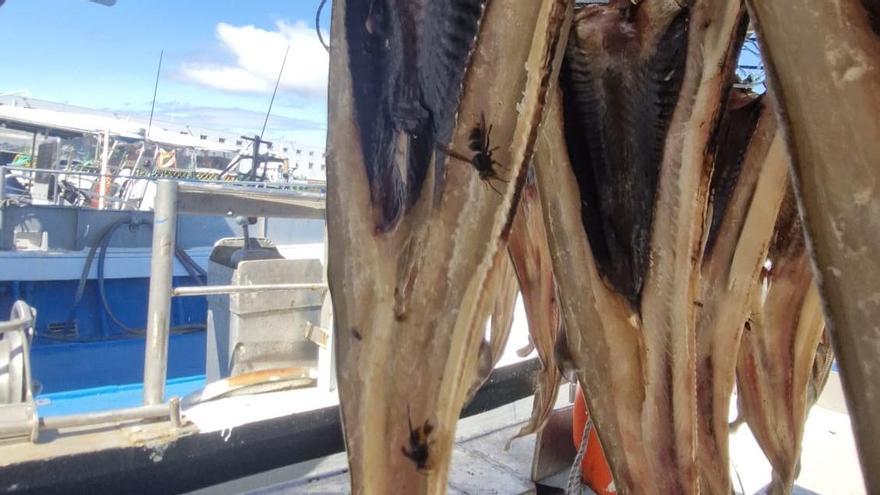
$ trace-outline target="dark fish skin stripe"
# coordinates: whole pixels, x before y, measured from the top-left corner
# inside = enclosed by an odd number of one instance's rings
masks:
[[[616,291],[635,304],[639,300],[649,257],[649,245],[657,183],[669,123],[679,96],[687,49],[688,12],[684,8],[668,25],[654,48],[646,51],[627,12],[622,12],[614,23],[602,18],[601,33],[603,50],[591,50],[590,45],[578,37],[575,23],[563,63],[560,81],[562,90],[566,141],[573,169],[581,191],[583,223],[600,271]],[[589,6],[584,9],[612,9],[608,7]],[[594,22],[595,18],[585,17],[580,22]]]
[[[714,151],[712,176],[710,184],[710,199],[712,206],[712,217],[706,245],[704,259],[709,259],[713,251],[719,230],[726,213],[730,198],[740,175],[746,151],[756,129],[763,107],[763,97],[752,96],[750,100],[734,108],[729,105],[720,123],[715,139],[720,144]],[[750,96],[740,96],[739,98],[746,99]]]
[[[880,36],[880,1],[876,0],[863,0],[861,2],[867,13],[869,24],[872,30],[876,36]]]
[[[769,246],[767,257],[772,260],[785,259],[793,259],[806,249],[806,244],[803,228],[797,208],[797,204],[793,188],[789,187],[781,205],[773,238]]]
[[[437,151],[437,144],[450,141],[459,100],[462,81],[476,38],[485,0],[352,0],[347,3],[345,22],[356,115],[373,206],[378,212],[377,231],[390,231],[398,222],[407,207],[412,206],[418,199],[432,159],[436,153],[438,177],[442,177],[445,155]],[[395,162],[397,155],[407,156],[404,175]],[[402,132],[407,136],[403,141],[397,138]]]

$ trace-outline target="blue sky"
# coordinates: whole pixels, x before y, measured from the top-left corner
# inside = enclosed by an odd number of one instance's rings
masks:
[[[292,48],[266,134],[267,138],[285,138],[323,147],[326,130],[326,86],[327,54],[318,43],[313,24],[319,0],[121,0],[110,8],[84,0],[6,0],[0,11],[0,93],[26,89],[32,97],[141,116],[149,113],[159,52],[165,50],[156,108],[157,119],[230,132],[259,132],[287,43]],[[322,29],[329,30],[330,1],[322,14]]]

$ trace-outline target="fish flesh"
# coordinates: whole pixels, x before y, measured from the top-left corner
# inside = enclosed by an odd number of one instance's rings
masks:
[[[768,493],[777,494],[791,493],[799,461],[804,427],[809,409],[816,398],[820,384],[827,376],[822,363],[817,363],[817,351],[825,326],[817,287],[813,281],[809,258],[795,201],[793,190],[789,187],[776,227],[763,275],[764,290],[752,294],[750,319],[745,324],[736,371],[738,397],[743,417],[772,466],[773,474]],[[814,372],[816,364],[821,368]]]
[[[538,190],[533,171],[530,171],[522,193],[518,211],[514,220],[508,244],[508,248],[522,294],[530,338],[537,352],[541,365],[536,382],[532,413],[527,423],[518,431],[517,438],[533,433],[543,428],[551,415],[562,379],[554,354],[555,344],[560,325],[560,317],[550,252]]]
[[[697,460],[702,493],[731,493],[728,416],[735,379],[737,356],[742,328],[750,316],[752,295],[760,290],[759,281],[788,181],[789,162],[782,137],[778,130],[774,108],[766,98],[738,89],[732,89],[716,138],[709,195],[711,216],[702,261],[699,297],[694,303],[696,313],[697,443]]]

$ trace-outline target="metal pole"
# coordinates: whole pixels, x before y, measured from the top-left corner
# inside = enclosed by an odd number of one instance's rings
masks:
[[[45,417],[39,419],[40,428],[53,429],[70,428],[128,421],[159,418],[171,418],[174,412],[172,404],[156,404],[158,405],[141,406],[130,408],[74,415],[67,416]]]
[[[144,373],[144,405],[154,405],[163,403],[167,364],[174,251],[177,221],[177,182],[161,179],[157,184],[154,212],[150,278]]]
[[[102,211],[105,207],[105,197],[107,194],[106,185],[106,178],[109,173],[109,157],[110,153],[109,148],[109,144],[110,134],[108,129],[104,134],[103,139],[103,147],[102,158],[99,181],[99,201],[98,208]]]
[[[5,248],[4,238],[3,233],[5,209],[6,195],[6,176],[7,172],[5,166],[0,166],[0,249]]]
[[[327,283],[282,283],[280,284],[229,285],[202,286],[188,287],[178,287],[172,289],[172,295],[182,297],[193,296],[254,293],[272,291],[286,291],[290,290],[307,291],[324,291],[328,289]]]
[[[2,207],[5,201],[6,189],[6,166],[0,166],[0,181],[2,181],[2,188],[0,188],[0,207]],[[0,223],[0,227],[2,227],[2,223]]]
[[[37,154],[36,145],[37,137],[37,133],[35,130],[33,133],[32,139],[31,154],[28,166],[31,167],[36,167],[35,159]]]

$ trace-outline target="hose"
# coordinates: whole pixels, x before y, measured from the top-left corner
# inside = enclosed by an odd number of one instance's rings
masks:
[[[145,334],[145,330],[132,328],[121,321],[112,310],[106,296],[106,292],[104,272],[106,256],[110,241],[114,233],[123,225],[131,227],[141,225],[148,225],[152,227],[152,222],[147,220],[137,221],[130,219],[120,219],[108,225],[98,238],[97,242],[91,247],[87,255],[82,273],[77,288],[74,301],[65,324],[65,332],[72,327],[75,316],[75,311],[80,303],[84,294],[87,280],[96,254],[98,254],[97,280],[100,299],[103,309],[114,323],[121,328],[126,334],[141,336]],[[206,273],[179,245],[175,244],[175,255],[192,279],[199,285],[205,285]],[[183,333],[201,330],[205,328],[205,324],[191,324],[173,327],[169,330],[173,333]],[[55,336],[53,340],[79,341],[78,339]]]

